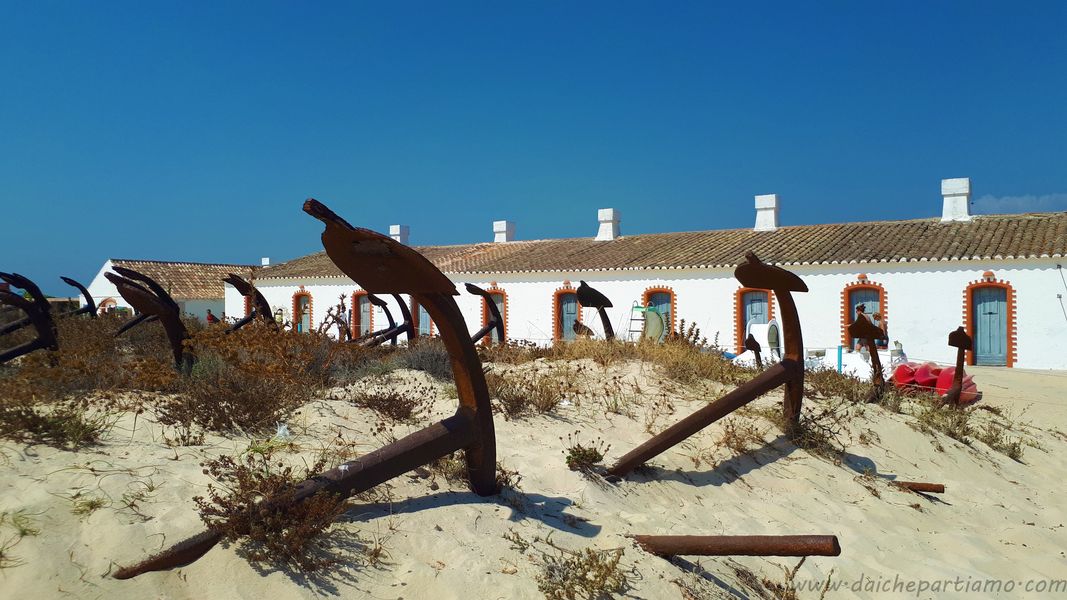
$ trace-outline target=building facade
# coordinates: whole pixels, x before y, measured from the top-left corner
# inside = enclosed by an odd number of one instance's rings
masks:
[[[971,216],[968,211],[970,188],[968,179],[942,181],[942,218],[785,227],[778,225],[778,196],[757,196],[754,228],[622,236],[617,210],[599,210],[597,236],[588,238],[516,241],[512,222],[494,222],[494,242],[416,248],[462,288],[464,282],[490,290],[502,311],[507,339],[549,344],[572,339],[575,319],[602,333],[596,310],[578,304],[575,291],[582,280],[608,296],[615,306],[607,311],[619,338],[632,338],[640,327],[638,306],[659,312],[668,328],[695,322],[705,336],[727,350],[738,352],[749,326],[772,321],[780,310],[770,291],[744,288],[733,278],[733,269],[750,249],[763,260],[791,270],[805,280],[810,292],[795,295],[808,353],[854,348],[845,331],[861,303],[869,315],[877,313],[892,342],[899,342],[911,359],[952,363],[956,350],[947,346],[948,333],[962,324],[972,335],[976,348],[967,355],[969,363],[1040,369],[1067,369],[1067,354],[1056,351],[1056,343],[1067,331],[1061,261],[1067,250],[1067,213]],[[278,313],[301,330],[316,329],[330,306],[344,305],[355,334],[384,328],[385,313],[367,303],[364,293],[321,252],[261,270],[255,284]],[[456,298],[472,333],[488,320],[482,298],[463,293]],[[239,317],[246,310],[242,296],[226,285],[226,314]],[[413,306],[419,331],[435,333],[424,312]],[[393,226],[393,238],[407,244],[407,227]]]

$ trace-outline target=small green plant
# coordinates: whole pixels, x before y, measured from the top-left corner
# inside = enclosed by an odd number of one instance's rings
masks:
[[[583,445],[580,441],[580,429],[566,436],[566,447],[563,451],[565,458],[565,462],[569,469],[573,471],[589,472],[602,462],[606,454],[610,449],[610,445],[605,443],[600,437],[596,438],[591,444]],[[560,437],[562,443],[564,438]]]
[[[89,495],[83,496],[79,493],[72,498],[72,513],[81,516],[87,516],[99,509],[107,505],[107,500],[101,497]]]

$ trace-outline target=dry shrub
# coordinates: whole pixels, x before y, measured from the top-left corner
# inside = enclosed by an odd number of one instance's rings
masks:
[[[504,373],[489,369],[485,375],[490,397],[496,400],[506,419],[520,418],[533,414],[542,414],[551,412],[557,409],[563,400],[574,393],[574,370],[567,368],[559,368],[545,373],[512,371]]]
[[[723,429],[718,441],[718,445],[727,447],[737,455],[745,454],[764,443],[764,431],[759,430],[749,421],[737,418],[731,418],[723,421]]]
[[[252,323],[232,334],[226,336],[222,327],[206,328],[186,342],[196,353],[198,359],[190,375],[179,380],[179,393],[165,398],[157,407],[158,419],[165,425],[198,426],[215,431],[262,431],[287,418],[327,383],[330,360],[338,345],[323,335],[278,331],[266,324]]]
[[[822,398],[826,399],[839,398],[852,402],[860,402],[865,400],[871,388],[871,384],[851,375],[840,373],[830,368],[806,369],[804,380],[804,397],[809,398]]]
[[[202,463],[205,473],[214,478],[215,483],[208,485],[207,497],[194,497],[201,518],[210,529],[221,533],[224,541],[237,544],[239,552],[255,565],[286,566],[309,572],[333,564],[337,561],[322,550],[321,537],[345,510],[345,500],[334,494],[320,493],[300,503],[292,503],[296,484],[321,471],[326,464],[321,459],[298,474],[291,467],[273,457],[273,449],[269,446],[257,452],[250,451],[239,457],[224,456]]]
[[[586,548],[576,551],[557,546],[550,538],[535,537],[528,541],[515,531],[510,531],[502,536],[512,544],[512,549],[524,554],[534,549],[540,557],[529,556],[530,560],[542,562],[542,572],[537,576],[538,588],[549,600],[599,600],[625,594],[630,587],[629,577],[619,565],[624,553],[624,548],[601,550]]]
[[[415,385],[412,390],[401,391],[390,389],[371,388],[357,391],[350,400],[354,405],[371,410],[383,418],[385,424],[391,426],[401,424],[416,424],[422,421],[431,408],[435,392],[430,386],[422,385]]]
[[[453,373],[450,356],[444,344],[441,340],[434,338],[429,339],[417,338],[402,350],[396,353],[391,357],[391,361],[396,367],[422,371],[439,380],[448,381],[453,380]]]
[[[555,348],[540,346],[527,340],[510,340],[505,344],[478,345],[478,350],[482,362],[487,362],[509,364],[520,364],[552,356]]]

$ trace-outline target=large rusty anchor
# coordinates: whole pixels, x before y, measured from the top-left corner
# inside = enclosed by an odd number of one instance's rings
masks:
[[[96,307],[95,302],[85,287],[74,279],[65,276],[60,279],[79,290],[86,302],[85,306],[57,315],[61,317],[74,316],[82,314],[87,314],[92,318],[96,318]],[[10,323],[0,328],[0,336],[8,334],[31,324],[32,321],[28,316]]]
[[[227,334],[240,329],[257,318],[275,328],[279,325],[275,320],[269,304],[263,295],[253,285],[236,274],[230,273],[222,280],[231,285],[244,297],[249,299],[251,310],[249,314],[235,323],[226,330]]]
[[[506,344],[503,318],[496,304],[492,298],[490,293],[479,287],[469,283],[464,285],[468,292],[481,297],[490,314],[488,321],[485,326],[471,336],[471,341],[476,344],[488,335],[494,330],[500,345]]]
[[[875,340],[886,339],[886,333],[868,318],[860,305],[857,309],[855,320],[847,327],[848,337],[863,340],[870,356],[872,372],[871,382],[872,386],[867,398],[867,402],[876,402],[883,396],[886,385],[883,370]]]
[[[577,289],[576,294],[579,304],[584,307],[589,307],[596,308],[601,320],[606,341],[607,340],[613,340],[615,336],[613,328],[605,309],[613,306],[610,300],[603,294],[589,285],[583,280]]]
[[[0,278],[12,286],[23,290],[31,296],[32,301],[8,290],[0,290],[0,303],[20,309],[27,314],[26,320],[34,326],[37,334],[36,339],[24,343],[0,353],[0,364],[39,349],[58,351],[58,334],[51,312],[51,307],[45,296],[34,282],[20,274],[0,272]]]
[[[150,278],[134,270],[122,267],[114,267],[115,273],[105,273],[105,277],[115,285],[119,293],[143,318],[139,322],[152,318],[159,321],[164,326],[174,357],[176,368],[187,375],[191,370],[195,357],[184,349],[184,341],[190,336],[180,317],[180,307],[159,284]]]
[[[328,255],[339,268],[370,293],[407,293],[427,310],[436,323],[450,356],[460,405],[454,415],[370,453],[297,484],[289,502],[301,502],[322,491],[346,497],[366,490],[433,460],[459,450],[465,450],[468,476],[472,490],[483,497],[496,493],[494,428],[488,393],[481,365],[461,313],[453,297],[457,293],[452,282],[425,258],[414,250],[388,237],[366,229],[353,227],[317,200],[308,199],[303,210],[327,225],[321,239]],[[114,576],[119,579],[127,579],[146,572],[167,569],[191,563],[211,549],[223,537],[220,531],[206,530],[135,565],[119,569]]]
[[[784,331],[785,356],[781,361],[769,367],[750,381],[680,421],[623,456],[608,472],[613,475],[622,476],[725,416],[779,386],[784,386],[783,415],[788,435],[798,427],[803,392],[804,372],[802,331],[792,292],[808,292],[807,286],[798,276],[777,266],[770,266],[760,261],[752,252],[747,252],[745,262],[735,269],[735,278],[745,287],[771,289],[779,302]]]
[[[973,343],[972,338],[968,335],[963,327],[959,327],[948,335],[948,345],[957,348],[957,356],[955,369],[952,386],[948,390],[941,400],[946,404],[959,405],[963,386],[965,356],[967,351],[972,349]]]

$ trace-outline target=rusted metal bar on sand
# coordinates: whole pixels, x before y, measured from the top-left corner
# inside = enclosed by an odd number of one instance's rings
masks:
[[[863,340],[870,356],[872,372],[871,380],[872,388],[868,395],[867,402],[877,402],[884,392],[886,384],[875,340],[886,339],[884,331],[869,320],[860,305],[854,320],[847,328],[849,337]]]
[[[40,349],[58,351],[58,333],[51,312],[51,307],[46,297],[34,282],[20,274],[0,272],[0,279],[12,286],[23,290],[31,296],[29,300],[8,290],[0,290],[0,303],[22,310],[27,314],[26,318],[34,327],[37,334],[36,338],[0,353],[0,364]]]
[[[327,225],[321,239],[328,255],[340,269],[371,293],[409,293],[432,317],[449,352],[459,399],[459,407],[454,415],[373,452],[298,484],[292,502],[300,502],[321,491],[335,493],[345,496],[367,490],[396,476],[460,449],[464,450],[470,486],[475,493],[485,496],[496,493],[496,452],[494,428],[488,393],[481,365],[454,297],[455,285],[424,257],[411,248],[373,231],[353,227],[319,202],[309,198],[303,210]],[[221,532],[203,531],[135,565],[118,570],[115,578],[127,579],[146,572],[171,568],[190,563],[204,554],[221,539]],[[267,499],[264,508],[270,509],[272,501]]]
[[[895,485],[915,492],[934,493],[944,493],[946,488],[944,484],[922,482],[900,481],[898,480],[891,482]]]
[[[499,311],[499,309],[489,293],[480,287],[468,283],[464,286],[470,294],[477,295],[481,297],[490,314],[487,324],[477,332],[471,336],[472,343],[477,343],[495,329],[497,333],[497,337],[501,345],[506,344],[503,318]]]
[[[791,292],[805,292],[809,289],[798,276],[781,268],[763,263],[753,253],[747,252],[745,262],[735,269],[735,276],[743,286],[772,290],[779,303],[784,332],[785,355],[782,360],[726,395],[710,403],[623,456],[608,472],[613,475],[621,476],[677,444],[693,434],[777,387],[784,386],[783,415],[787,433],[792,433],[798,425],[803,391],[804,372],[802,330]]]
[[[750,333],[747,337],[744,345],[746,350],[752,351],[754,353],[757,369],[762,370],[763,368],[763,363],[761,355],[761,346],[752,334]]]
[[[195,356],[184,348],[184,342],[190,335],[181,319],[179,306],[159,284],[150,278],[134,270],[115,266],[116,273],[105,273],[105,277],[115,285],[119,293],[136,311],[146,316],[144,320],[153,317],[159,320],[166,332],[174,357],[176,368],[181,372],[187,374],[191,371]]]
[[[728,536],[633,535],[634,542],[650,553],[664,557],[683,555],[706,556],[840,556],[841,550],[837,537],[832,535]]]
[[[949,334],[948,345],[957,348],[957,357],[952,386],[948,389],[942,400],[945,404],[959,405],[962,391],[964,374],[964,367],[966,351],[971,350],[973,345],[972,339],[966,332],[963,327],[960,327]]]
[[[613,340],[615,336],[613,328],[605,309],[613,306],[610,300],[603,294],[594,288],[590,286],[583,279],[575,292],[580,305],[584,307],[589,307],[596,308],[600,317],[606,341],[607,340]]]

